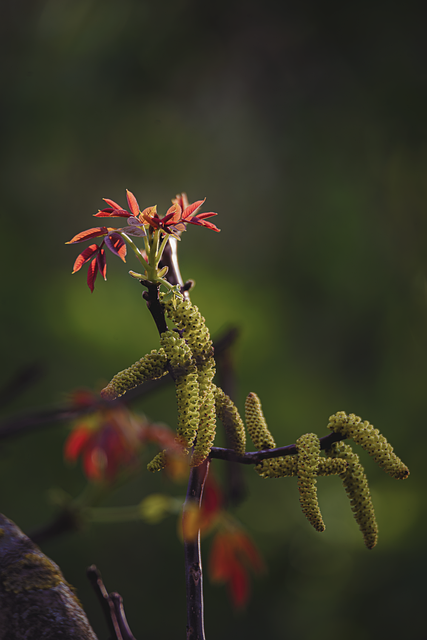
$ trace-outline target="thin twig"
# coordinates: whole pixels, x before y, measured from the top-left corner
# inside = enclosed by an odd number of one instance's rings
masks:
[[[117,620],[123,640],[136,640],[131,631],[127,622],[124,610],[123,603],[123,598],[117,592],[113,592],[108,595],[113,604]]]
[[[124,611],[122,597],[117,593],[108,594],[107,590],[104,584],[100,573],[96,566],[92,565],[87,570],[87,575],[96,594],[101,605],[111,636],[111,640],[136,640],[128,625]]]
[[[235,450],[217,447],[212,447],[209,456],[212,459],[218,459],[235,462],[248,465],[253,464],[259,464],[262,460],[291,455],[295,455],[297,451],[295,444],[285,446],[272,449],[249,452],[242,455],[236,454]],[[338,433],[332,433],[320,438],[320,446],[321,450],[329,449],[333,443],[346,439],[346,437]]]
[[[112,639],[117,640],[123,640],[119,625],[117,620],[114,606],[105,587],[100,573],[95,565],[91,565],[87,570],[87,575],[99,601],[105,617]]]

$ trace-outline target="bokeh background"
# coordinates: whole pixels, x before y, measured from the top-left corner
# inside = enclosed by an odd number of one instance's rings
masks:
[[[143,207],[157,203],[164,212],[175,193],[186,190],[191,200],[207,197],[207,210],[217,211],[221,235],[192,227],[179,247],[183,276],[197,280],[192,300],[201,308],[215,337],[232,324],[242,331],[234,352],[239,407],[250,390],[258,393],[277,442],[286,445],[308,430],[325,436],[328,416],[339,410],[357,413],[382,430],[411,469],[409,481],[394,482],[363,455],[381,530],[378,547],[366,551],[338,477],[319,480],[320,502],[327,528],[321,536],[312,530],[300,512],[295,481],[261,481],[251,469],[243,469],[248,498],[235,510],[265,556],[269,574],[253,583],[253,598],[245,614],[233,612],[224,588],[205,585],[207,638],[369,639],[389,637],[425,638],[425,497],[427,294],[427,93],[425,15],[422,2],[375,2],[219,0],[212,4],[193,0],[2,0],[0,7],[2,164],[1,169],[1,371],[3,420],[20,413],[61,405],[69,392],[83,386],[97,391],[111,376],[157,345],[156,331],[142,301],[140,287],[114,255],[109,260],[108,283],[99,281],[91,295],[82,273],[70,276],[77,249],[64,244],[75,233],[90,226],[104,196],[125,204],[125,188],[132,189]],[[108,636],[100,610],[85,576],[86,566],[97,563],[109,589],[121,592],[134,635],[156,639],[185,637],[185,602],[182,546],[177,536],[174,517],[153,527],[140,523],[92,526],[47,542],[42,549],[59,564],[77,591],[100,638]],[[81,469],[64,466],[61,451],[70,425],[58,423],[0,444],[0,509],[28,533],[56,516],[48,491],[58,487],[76,496],[85,483]],[[108,504],[132,504],[154,491],[185,492],[148,472],[110,498]],[[166,390],[134,406],[151,417],[174,425],[174,390]],[[16,396],[9,393],[12,376],[33,365],[40,374]],[[223,463],[215,462],[218,477],[224,473]]]

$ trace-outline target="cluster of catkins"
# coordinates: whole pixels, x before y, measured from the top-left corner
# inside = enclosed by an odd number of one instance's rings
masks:
[[[340,476],[350,501],[352,511],[362,533],[366,545],[370,550],[377,544],[378,530],[366,475],[357,455],[348,443],[336,442],[321,456],[319,439],[313,432],[300,436],[296,442],[297,455],[265,459],[254,468],[261,477],[270,478],[297,476],[301,507],[308,520],[317,531],[323,531],[325,527],[318,504],[316,486],[317,476],[336,475]],[[334,432],[353,440],[368,452],[385,471],[394,478],[403,479],[408,478],[409,470],[393,451],[392,447],[380,432],[367,422],[352,414],[348,415],[344,412],[339,412],[330,417],[328,427]],[[246,425],[252,440],[257,450],[270,449],[277,447],[275,441],[267,426],[258,397],[253,392],[247,397],[245,409]]]
[[[154,350],[127,369],[117,374],[100,394],[107,399],[114,399],[146,381],[159,378],[170,372],[174,378],[178,413],[177,441],[186,453],[191,451],[190,466],[198,466],[206,459],[214,442],[217,418],[221,420],[228,435],[230,445],[239,456],[246,452],[245,427],[236,406],[226,394],[213,383],[215,368],[212,341],[204,320],[196,306],[186,299],[169,299],[160,294],[166,317],[174,324],[174,328],[160,335],[160,350]],[[297,476],[300,502],[304,514],[317,531],[323,531],[325,527],[317,500],[317,476],[340,475],[350,501],[351,507],[367,547],[372,549],[377,541],[378,530],[366,476],[357,456],[349,445],[338,441],[321,456],[319,438],[312,432],[299,437],[296,443],[296,454],[265,459],[254,468],[262,478]],[[330,418],[328,428],[364,448],[385,471],[394,478],[401,479],[408,477],[410,471],[394,453],[392,447],[376,428],[353,414],[339,412]],[[249,393],[245,406],[246,426],[256,450],[261,451],[276,448],[276,443],[266,424],[259,399],[255,393]],[[167,464],[167,451],[162,451],[147,465],[150,472],[162,469]]]
[[[221,420],[229,437],[230,445],[237,453],[243,455],[246,449],[246,438],[244,424],[233,402],[223,391],[214,384],[215,366],[212,341],[204,319],[196,306],[186,299],[178,299],[166,300],[164,294],[159,295],[167,318],[173,322],[175,328],[160,334],[160,349],[145,356],[129,368],[117,374],[101,393],[103,398],[114,399],[146,381],[156,379],[171,372],[175,382],[178,416],[177,441],[183,448],[185,452],[192,450],[190,465],[199,466],[209,454],[215,438],[217,417]],[[165,466],[167,459],[167,452],[163,451],[147,466],[150,471],[157,471]]]

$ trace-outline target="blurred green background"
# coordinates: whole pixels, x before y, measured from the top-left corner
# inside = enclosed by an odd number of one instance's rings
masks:
[[[427,92],[425,18],[422,2],[291,2],[163,0],[4,0],[0,5],[2,167],[1,338],[3,390],[20,369],[35,362],[42,374],[16,398],[3,398],[2,418],[63,403],[66,393],[83,386],[98,390],[107,379],[157,345],[157,336],[137,283],[127,276],[127,267],[110,255],[107,284],[99,280],[91,296],[83,272],[70,276],[78,248],[63,244],[79,231],[95,225],[91,217],[108,197],[125,204],[125,188],[132,190],[143,207],[157,203],[162,213],[176,193],[185,190],[191,201],[207,196],[206,211],[217,211],[221,235],[191,227],[179,247],[183,276],[197,280],[192,300],[201,308],[214,336],[233,323],[242,333],[234,352],[240,409],[248,392],[257,391],[277,441],[286,445],[308,430],[324,436],[329,415],[339,410],[357,413],[382,430],[412,471],[406,482],[392,481],[363,455],[379,523],[379,544],[367,552],[338,477],[320,479],[319,498],[327,529],[322,535],[312,531],[299,509],[295,481],[261,481],[251,469],[243,469],[249,495],[237,511],[264,555],[270,572],[254,583],[252,601],[245,614],[234,614],[224,589],[205,584],[207,639],[255,638],[318,639],[425,638],[425,463],[427,316],[427,133],[426,124]],[[97,525],[46,543],[42,550],[58,563],[75,587],[100,638],[107,638],[105,623],[84,573],[87,566],[96,562],[109,589],[121,592],[133,634],[154,640],[185,637],[184,553],[172,518],[159,525]],[[80,469],[63,465],[62,446],[70,426],[61,423],[0,444],[0,510],[27,532],[48,522],[56,514],[47,492],[57,486],[76,496],[85,482]],[[133,504],[153,491],[185,492],[147,473],[110,499],[110,504]],[[174,426],[174,390],[167,389],[134,407]],[[214,462],[219,477],[224,472],[223,462]]]

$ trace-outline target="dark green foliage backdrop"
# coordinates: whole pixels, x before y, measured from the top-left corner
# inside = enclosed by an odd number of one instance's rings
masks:
[[[66,392],[84,385],[94,389],[157,344],[155,329],[140,297],[140,286],[126,275],[128,269],[111,255],[107,284],[99,281],[92,296],[82,274],[70,275],[77,248],[63,245],[76,232],[89,227],[104,195],[124,204],[125,188],[133,190],[143,207],[157,203],[163,212],[176,192],[186,189],[191,200],[207,196],[207,210],[217,211],[221,234],[191,228],[180,245],[183,275],[197,280],[194,296],[215,335],[230,322],[242,328],[235,355],[240,408],[248,391],[259,393],[270,425],[280,445],[292,442],[304,431],[325,435],[328,416],[338,410],[353,411],[380,427],[412,470],[406,483],[390,480],[366,460],[381,533],[376,550],[366,551],[337,478],[321,479],[319,493],[327,531],[317,535],[300,514],[294,481],[262,481],[245,468],[250,495],[238,512],[265,555],[270,574],[255,584],[253,601],[246,615],[234,615],[223,590],[206,585],[207,638],[266,637],[295,640],[336,638],[427,637],[422,625],[426,563],[424,491],[426,394],[427,144],[425,117],[427,105],[425,18],[421,2],[377,3],[219,1],[211,4],[186,0],[151,2],[132,0],[4,0],[0,6],[2,84],[1,313],[3,385],[25,364],[38,362],[43,374],[31,388],[4,405],[3,416],[61,403]],[[101,639],[107,632],[83,572],[95,561],[110,588],[123,594],[134,635],[156,639],[185,637],[185,604],[182,549],[173,520],[152,528],[142,524],[95,527],[47,543],[43,550],[62,566],[68,580],[75,584]],[[60,423],[37,434],[2,443],[0,451],[0,510],[27,531],[48,521],[55,511],[46,496],[50,487],[60,487],[76,495],[83,483],[80,471],[62,466],[62,445],[68,429]],[[130,505],[152,491],[183,491],[147,474],[110,501]],[[153,418],[174,424],[173,394],[166,390],[138,407]]]

